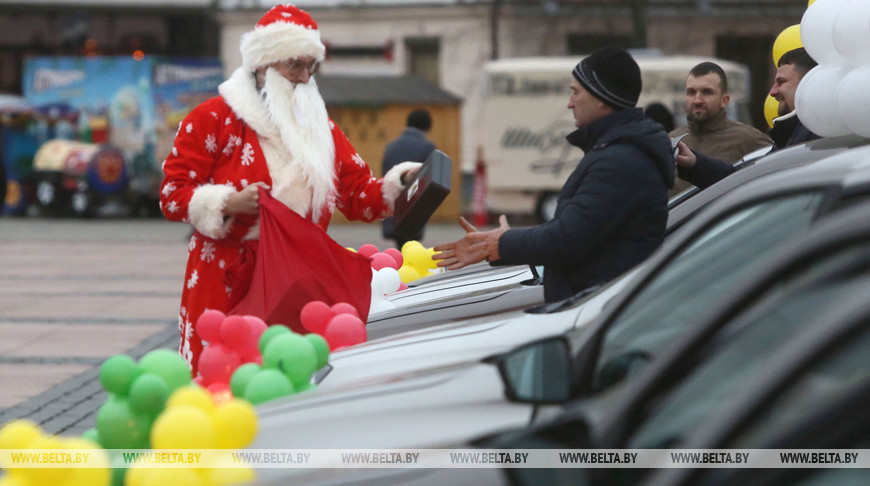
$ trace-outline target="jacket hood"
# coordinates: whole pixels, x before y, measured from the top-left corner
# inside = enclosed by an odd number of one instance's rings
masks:
[[[650,157],[669,189],[673,186],[675,177],[675,161],[670,138],[660,125],[644,115],[643,110],[639,108],[632,108],[614,112],[584,127],[579,128],[566,137],[569,143],[580,148],[586,153],[605,148],[615,143],[632,144],[644,150]]]

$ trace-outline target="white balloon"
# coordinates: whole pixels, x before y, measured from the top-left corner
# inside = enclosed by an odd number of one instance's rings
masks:
[[[835,47],[833,35],[834,24],[842,8],[853,0],[823,0],[815,2],[806,9],[800,24],[800,32],[801,40],[806,50],[813,59],[820,64],[834,64],[842,61],[842,57]]]
[[[833,43],[840,56],[847,62],[853,65],[864,64],[870,62],[870,2],[865,1],[851,1],[841,8],[833,26]]]
[[[822,136],[837,136],[851,133],[841,117],[836,104],[838,88],[841,81],[851,69],[848,65],[841,64],[833,65],[820,65],[812,69],[801,81],[795,96],[795,107],[800,121],[811,131]]]
[[[380,275],[375,269],[372,270],[373,274],[371,284],[371,298],[373,303],[377,299],[382,299],[383,295],[383,282]]]
[[[870,65],[863,65],[852,70],[843,78],[838,87],[836,98],[836,104],[843,122],[851,132],[866,137],[870,137],[870,112],[868,108],[870,101]]]
[[[383,285],[382,290],[384,294],[391,294],[397,291],[401,285],[401,279],[397,270],[389,267],[386,267],[378,270],[379,277]]]

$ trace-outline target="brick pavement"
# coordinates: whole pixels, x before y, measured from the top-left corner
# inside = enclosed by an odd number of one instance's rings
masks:
[[[187,252],[187,226],[160,220],[73,220],[0,217],[0,391],[0,425],[18,417],[36,421],[46,432],[77,436],[94,425],[96,411],[106,398],[98,379],[99,365],[108,357],[121,353],[138,358],[154,348],[177,348],[177,309]],[[333,224],[329,233],[343,246],[357,247],[371,242],[383,250],[390,243],[380,238],[380,225]],[[427,246],[457,238],[463,233],[458,225],[431,225],[423,242]]]

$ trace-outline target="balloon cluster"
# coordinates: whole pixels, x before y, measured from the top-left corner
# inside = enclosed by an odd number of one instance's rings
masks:
[[[870,2],[847,0],[820,0],[810,4],[803,17],[800,26],[800,35],[808,54],[819,64],[802,78],[795,95],[795,103],[798,116],[803,124],[814,133],[824,136],[855,134],[870,138],[870,111],[865,107],[870,106],[870,92],[866,89],[870,82],[870,26]]]
[[[223,403],[216,403],[212,395],[202,388],[194,385],[181,387],[172,393],[166,403],[165,409],[154,422],[150,435],[151,446],[156,449],[240,449],[248,446],[255,438],[258,428],[258,418],[251,404],[243,400],[231,399]],[[142,486],[156,486],[168,484],[193,484],[205,486],[235,484],[249,482],[255,478],[254,471],[247,467],[223,467],[233,464],[231,454],[223,453],[208,455],[202,463],[190,468],[158,468],[133,466],[127,471],[126,484]]]
[[[112,478],[108,453],[92,441],[84,438],[60,437],[46,434],[35,424],[27,420],[15,420],[4,425],[0,430],[0,449],[11,450],[44,450],[48,452],[75,451],[88,450],[87,463],[89,467],[49,468],[22,468],[10,463],[0,463],[0,467],[9,474],[6,478],[0,478],[0,484],[20,486],[41,486],[46,485],[69,486],[102,486],[111,484]]]
[[[86,432],[105,449],[133,449],[148,448],[150,431],[154,420],[163,410],[167,399],[172,392],[191,383],[190,371],[186,362],[178,353],[165,349],[159,349],[150,352],[141,358],[137,364],[131,357],[124,355],[116,355],[106,360],[100,368],[99,380],[108,394],[108,398],[98,411],[96,418],[96,430]]]
[[[198,363],[200,378],[200,384],[214,393],[225,393],[233,372],[243,363],[262,363],[258,345],[260,337],[268,328],[264,321],[254,316],[225,316],[222,312],[215,310],[205,310],[197,320],[196,330],[200,337],[209,344],[201,353]]]
[[[281,325],[272,325],[260,336],[258,347],[262,357],[261,364],[254,362],[243,364],[234,370],[229,381],[229,387],[233,396],[242,397],[254,404],[260,404],[267,401],[314,388],[310,382],[311,376],[315,370],[322,368],[328,363],[329,346],[324,338],[317,333],[302,335],[292,332],[288,327]]]
[[[343,347],[355,345],[366,341],[367,337],[365,325],[359,316],[358,310],[349,304],[341,302],[330,306],[321,301],[312,301],[305,305],[301,311],[300,320],[304,328],[313,333],[323,336],[328,344],[329,350],[335,350]]]
[[[437,262],[431,258],[435,253],[434,248],[426,248],[420,243],[416,241],[409,241],[402,246],[401,253],[405,261],[398,270],[401,279],[404,284],[430,275],[441,271],[437,266]]]
[[[386,296],[408,288],[406,284],[410,282],[437,272],[439,270],[432,256],[436,252],[431,248],[426,248],[416,241],[410,241],[404,244],[401,251],[394,248],[387,248],[381,253],[376,246],[371,244],[362,245],[357,252],[370,258],[373,271],[371,286],[371,299],[369,315],[387,311],[396,307],[391,302],[385,299]]]

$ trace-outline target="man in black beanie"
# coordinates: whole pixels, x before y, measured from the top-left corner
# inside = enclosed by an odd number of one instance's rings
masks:
[[[667,217],[667,190],[674,182],[674,160],[669,137],[660,125],[647,118],[636,105],[642,86],[639,67],[629,53],[617,46],[597,50],[577,64],[572,73],[571,94],[567,107],[573,111],[576,128],[566,139],[586,153],[561,189],[554,219],[535,227],[511,230],[503,214],[498,228],[485,232],[479,231],[462,218],[459,222],[468,232],[462,239],[452,243],[436,246],[438,265],[452,270],[484,260],[507,264],[545,265],[544,282],[546,302],[561,300],[594,285],[606,282],[630,269],[650,255],[664,240]]]

